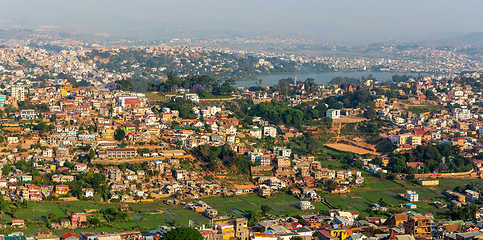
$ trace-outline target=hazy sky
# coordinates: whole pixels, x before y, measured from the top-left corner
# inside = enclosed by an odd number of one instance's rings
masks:
[[[82,23],[84,21],[117,17],[125,17],[139,21],[168,22],[190,22],[210,20],[239,21],[267,29],[278,31],[284,30],[292,32],[300,31],[319,36],[336,34],[349,36],[362,33],[388,37],[407,34],[412,35],[420,35],[449,32],[483,32],[483,15],[481,11],[483,7],[483,1],[479,0],[335,0],[328,1],[320,0],[241,0],[237,1],[225,0],[86,0],[79,1],[58,0],[1,0],[0,19],[6,17],[20,17],[24,19],[33,19],[38,24],[62,25],[66,22]]]

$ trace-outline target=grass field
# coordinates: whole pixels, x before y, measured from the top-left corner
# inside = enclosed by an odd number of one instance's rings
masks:
[[[380,198],[390,205],[401,212],[410,210],[398,207],[402,204],[408,203],[408,201],[398,195],[408,190],[412,190],[418,192],[420,201],[415,203],[418,207],[415,211],[422,213],[431,213],[437,218],[444,218],[446,213],[447,209],[439,209],[428,203],[434,201],[441,201],[449,205],[449,203],[443,194],[446,190],[465,185],[476,180],[466,179],[440,179],[440,185],[433,187],[423,187],[419,185],[414,181],[407,181],[397,180],[393,181],[374,177],[367,174],[362,174],[365,178],[365,182],[364,186],[352,189],[351,193],[361,197],[362,198],[352,198],[346,194],[326,194],[323,196],[327,201],[331,203],[336,207],[347,209],[359,210],[362,216],[368,216],[368,211],[373,203],[378,203]]]
[[[72,232],[77,233],[84,231],[96,231],[100,232],[139,229],[155,229],[162,225],[166,225],[175,224],[184,226],[188,226],[190,220],[197,222],[198,225],[209,224],[209,219],[200,214],[179,206],[166,205],[161,201],[154,201],[156,202],[132,203],[128,204],[131,209],[130,216],[134,221],[109,223],[103,217],[101,213],[92,213],[87,215],[97,217],[104,223],[108,225],[85,229],[78,229]],[[273,209],[272,214],[277,215],[287,214],[290,215],[305,213],[298,208],[299,200],[293,196],[283,193],[278,193],[273,196],[268,198],[263,198],[253,194],[249,195],[234,197],[216,197],[201,199],[218,210],[220,215],[232,215],[236,217],[241,217],[250,212],[256,211],[260,211],[262,205],[268,205]],[[75,202],[30,202],[27,208],[16,209],[14,219],[21,219],[33,221],[40,224],[29,226],[24,234],[32,235],[39,231],[46,231],[46,226],[49,213],[54,213],[56,218],[69,218],[71,213],[81,212],[85,212],[85,209],[106,209],[112,207],[119,207],[119,204],[106,204],[83,201]],[[316,209],[308,212],[318,212],[329,208],[321,203],[315,203]],[[11,222],[12,218],[6,214],[1,214],[0,218],[2,222],[7,223]],[[73,230],[67,229],[54,230],[55,234],[59,235]],[[151,214],[160,210],[170,210],[172,214],[165,213]],[[236,209],[242,212],[242,214],[235,214],[227,209]],[[192,200],[195,202],[199,200]]]
[[[415,203],[418,207],[415,211],[423,213],[431,213],[437,218],[444,218],[446,213],[447,209],[439,209],[429,204],[430,201],[440,201],[449,204],[443,193],[447,190],[466,185],[476,180],[466,179],[440,179],[440,185],[433,187],[421,187],[414,181],[391,180],[378,178],[364,172],[365,182],[363,186],[352,189],[351,194],[337,194],[323,193],[322,197],[338,208],[359,210],[362,216],[369,216],[368,210],[373,203],[378,203],[381,198],[390,205],[390,209],[400,212],[409,210],[399,206],[408,202],[399,195],[407,190],[412,190],[418,192],[420,201]],[[82,231],[111,231],[139,229],[149,230],[157,228],[161,225],[167,225],[174,224],[186,226],[190,220],[195,221],[200,225],[209,223],[209,219],[200,214],[179,206],[166,205],[161,201],[134,203],[128,204],[131,209],[130,215],[133,221],[118,223],[108,223],[101,213],[93,213],[88,215],[97,217],[106,225],[88,229],[78,229],[73,232],[78,233]],[[262,205],[269,205],[273,210],[271,215],[293,215],[310,212],[320,212],[329,208],[321,203],[314,203],[316,209],[311,211],[301,211],[298,207],[300,200],[290,195],[283,193],[275,193],[272,197],[263,198],[253,194],[249,195],[232,197],[214,197],[201,199],[209,205],[217,209],[220,215],[232,215],[236,217],[241,217],[251,212],[260,211]],[[57,219],[69,217],[71,213],[80,212],[85,212],[85,209],[104,209],[112,207],[119,207],[119,204],[96,203],[85,201],[75,202],[29,202],[28,208],[15,209],[13,218],[7,214],[0,214],[0,223],[10,223],[12,219],[21,219],[33,221],[39,224],[30,225],[24,233],[31,235],[39,231],[48,231],[45,227],[49,213],[53,213]],[[58,235],[72,230],[64,229],[53,231]],[[235,209],[242,212],[236,214],[228,209]],[[339,166],[338,162],[328,162],[324,164],[333,164]],[[167,209],[172,213],[163,213]],[[158,211],[162,213],[151,214]],[[195,202],[199,200],[191,200]]]

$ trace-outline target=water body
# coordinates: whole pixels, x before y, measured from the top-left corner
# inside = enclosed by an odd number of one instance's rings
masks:
[[[309,78],[313,78],[316,84],[326,84],[336,77],[345,77],[361,79],[363,75],[365,77],[373,75],[377,81],[382,81],[391,80],[393,75],[407,75],[418,76],[418,74],[412,73],[402,73],[380,72],[325,72],[323,73],[297,73],[283,74],[271,75],[259,76],[258,79],[262,79],[262,86],[272,86],[279,83],[277,82],[281,79],[293,78],[296,77],[298,82],[302,82]],[[245,87],[256,86],[256,81],[237,81],[234,87]]]

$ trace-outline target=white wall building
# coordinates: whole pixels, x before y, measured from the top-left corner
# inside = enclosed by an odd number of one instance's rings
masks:
[[[463,108],[455,108],[453,113],[453,117],[458,120],[465,119],[469,119],[471,118],[471,114],[470,110]]]
[[[419,195],[415,192],[410,190],[406,190],[406,192],[405,196],[407,200],[411,202],[415,202],[419,201]]]
[[[276,138],[277,134],[277,129],[275,127],[271,127],[267,126],[265,128],[264,126],[263,133],[264,137],[270,136],[274,138]]]
[[[17,99],[17,101],[25,101],[25,87],[21,86],[12,86],[10,92],[11,90],[11,95],[12,97]]]
[[[340,118],[340,110],[338,109],[328,109],[326,112],[326,116],[332,119],[336,119]]]

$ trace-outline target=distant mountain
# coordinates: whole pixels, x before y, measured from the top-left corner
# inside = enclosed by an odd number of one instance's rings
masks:
[[[439,47],[463,47],[468,46],[480,48],[483,47],[483,33],[477,32],[473,32],[475,33],[464,34],[460,33],[455,36],[448,37],[435,40],[427,41],[422,41],[418,42],[418,45],[424,46]]]

